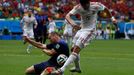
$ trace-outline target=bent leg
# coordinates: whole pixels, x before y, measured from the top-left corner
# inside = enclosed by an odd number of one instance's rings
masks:
[[[25,72],[26,75],[35,75],[35,71],[34,66],[30,66],[32,67],[28,67]]]
[[[80,49],[78,46],[75,46],[73,49],[73,51],[71,55],[69,57],[65,63],[61,68],[61,71],[64,71],[66,67],[76,60],[78,57],[78,56]]]

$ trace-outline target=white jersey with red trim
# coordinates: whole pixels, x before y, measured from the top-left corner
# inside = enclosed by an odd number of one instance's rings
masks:
[[[72,27],[65,19],[64,25],[65,23],[65,29],[71,30],[72,32]]]
[[[50,33],[55,31],[56,27],[56,25],[55,21],[50,21],[49,23],[49,27],[48,32]]]
[[[65,23],[64,33],[62,34],[66,35],[66,34],[70,36],[72,36],[72,31],[73,27],[65,20],[64,25]]]
[[[28,17],[30,16],[24,16],[21,21],[22,24],[23,22],[23,29],[27,31],[33,30],[33,26],[34,24],[37,25],[37,22],[34,16]]]
[[[91,29],[96,28],[97,16],[98,11],[101,11],[105,9],[105,6],[102,4],[98,2],[90,2],[89,10],[84,10],[82,6],[79,4],[75,6],[74,7],[69,13],[72,14],[80,14],[81,16],[81,23],[82,29],[88,29],[93,30]]]

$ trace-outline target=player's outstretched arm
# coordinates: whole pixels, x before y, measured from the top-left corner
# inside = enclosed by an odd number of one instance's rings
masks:
[[[109,13],[109,17],[113,23],[113,25],[117,28],[118,28],[117,25],[117,21],[114,17],[113,15],[112,17],[112,15],[108,8],[105,8],[105,9],[107,12],[108,15]]]
[[[57,53],[54,49],[48,50],[50,49],[43,49],[42,51],[49,56],[52,56]]]
[[[41,49],[45,49],[46,47],[46,45],[39,42],[37,42],[31,39],[26,36],[24,36],[24,40],[28,42],[34,46]]]
[[[72,14],[70,13],[69,12],[66,16],[66,20],[69,24],[70,25],[73,27],[73,30],[77,30],[81,29],[80,25],[77,25],[71,17]]]
[[[46,48],[46,45],[39,42],[37,42],[31,39],[26,36],[23,37],[25,37],[25,41],[29,42],[29,43],[38,48],[42,49],[42,51],[46,54],[50,56],[54,55],[56,52],[53,48],[52,50]]]
[[[72,27],[76,25],[76,24],[71,17],[72,14],[68,13],[65,18],[66,20]]]
[[[112,17],[112,15],[108,8],[106,6],[105,9],[103,11],[99,12],[99,14],[98,15],[102,18],[107,18],[111,19],[111,20],[116,27],[117,27],[117,21],[114,17],[113,15]]]

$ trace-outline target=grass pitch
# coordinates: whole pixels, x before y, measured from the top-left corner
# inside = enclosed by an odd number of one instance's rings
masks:
[[[87,47],[81,51],[81,65],[82,73],[80,74],[73,74],[76,75],[134,75],[134,40],[96,40],[92,42],[90,46]],[[39,63],[48,59],[49,57],[41,52],[40,49],[34,48],[33,46],[31,53],[29,54],[26,53],[26,46],[28,45],[23,45],[22,41],[10,40],[0,40],[0,75],[25,75],[24,72],[26,68],[34,64]],[[70,75],[70,73],[67,68],[66,72],[65,70],[65,75]],[[71,67],[72,65],[68,66]]]

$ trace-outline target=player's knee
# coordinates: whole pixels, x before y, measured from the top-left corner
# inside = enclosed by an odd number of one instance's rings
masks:
[[[29,73],[29,68],[28,68],[25,70],[25,74],[28,75]]]
[[[76,56],[76,59],[78,57],[78,53],[73,52],[70,54]]]
[[[80,47],[79,46],[75,46],[70,50],[73,52],[79,54],[80,50]]]
[[[30,67],[25,70],[25,74],[28,75],[32,74],[33,72],[34,74],[34,69],[32,65],[31,67]]]

